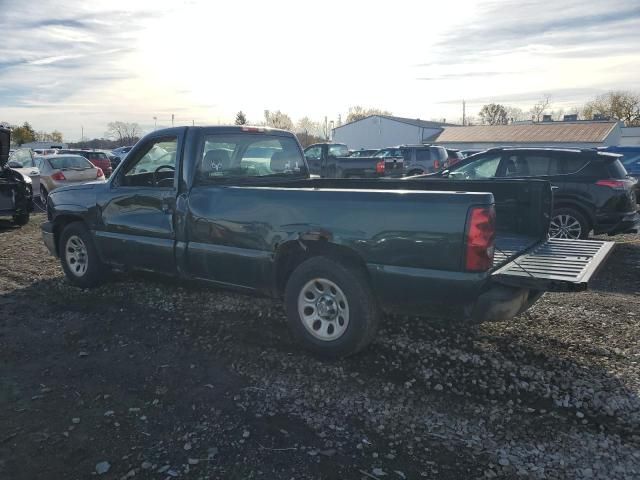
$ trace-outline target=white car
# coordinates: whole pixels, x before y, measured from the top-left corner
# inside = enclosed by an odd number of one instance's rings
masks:
[[[31,178],[34,197],[40,197],[40,171],[35,165],[33,152],[30,149],[22,148],[13,151],[10,155],[8,161],[8,165],[12,170],[16,170],[22,174]]]

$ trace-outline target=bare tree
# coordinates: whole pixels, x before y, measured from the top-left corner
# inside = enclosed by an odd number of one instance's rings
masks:
[[[348,113],[346,120],[346,124],[352,122],[374,115],[392,115],[392,113],[388,111],[375,108],[365,108],[361,106],[354,106],[349,108]]]
[[[534,121],[539,122],[541,121],[543,116],[551,104],[550,101],[550,96],[547,94],[545,94],[542,99],[533,106],[530,111],[531,117]]]
[[[294,128],[293,122],[289,116],[279,110],[272,112],[268,110],[265,110],[264,113],[266,125],[271,127],[276,128],[292,131]]]
[[[115,140],[121,145],[128,145],[136,142],[139,138],[142,132],[142,131],[138,123],[129,123],[118,121],[108,123],[108,129],[105,135]]]
[[[591,119],[596,115],[600,115],[622,121],[628,126],[640,126],[640,95],[627,91],[611,91],[597,97],[585,105],[583,109],[583,116],[587,119]]]
[[[509,106],[504,106],[507,114],[507,119],[509,123],[527,120],[529,118],[525,112],[521,108]]]
[[[483,106],[480,111],[479,115],[483,124],[494,125],[503,125],[508,123],[507,111],[505,107],[500,104],[496,104],[492,103]]]

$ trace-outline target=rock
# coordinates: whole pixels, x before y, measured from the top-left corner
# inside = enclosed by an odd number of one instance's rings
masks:
[[[95,465],[95,470],[98,475],[100,475],[104,474],[108,472],[111,466],[109,462],[105,461],[100,462]]]
[[[81,357],[87,357],[89,355],[88,352],[82,351],[78,353],[78,356]]]
[[[170,469],[170,465],[165,465],[157,469],[157,473],[163,473],[169,470]]]
[[[380,477],[381,476],[385,476],[387,475],[385,471],[380,468],[373,468],[372,471],[373,475]]]
[[[72,423],[77,424],[81,423],[80,422],[80,418],[76,417],[72,418]]]
[[[213,459],[217,454],[218,456],[219,451],[217,447],[212,447],[208,449],[208,459]]]
[[[441,391],[443,390],[443,386],[440,384],[436,384],[434,388],[437,391]]]
[[[250,432],[248,430],[244,430],[243,435],[242,433],[243,438],[248,438],[250,436]]]
[[[152,463],[148,461],[144,461],[143,463],[142,461],[141,468],[144,470],[148,470],[152,467]]]
[[[406,479],[406,475],[401,471],[395,470],[394,473],[400,477],[400,478],[405,479]]]
[[[320,451],[320,454],[324,456],[330,457],[336,454],[336,450],[334,449],[328,449]]]
[[[192,447],[191,443],[188,442],[184,444],[183,449],[186,451],[188,451],[192,449]]]
[[[501,457],[498,461],[498,463],[502,466],[507,466],[510,464],[509,459],[505,457]]]
[[[189,458],[188,460],[188,464],[191,465],[197,465],[199,463],[199,459],[195,458]]]
[[[172,469],[167,471],[167,475],[168,475],[172,477],[178,477],[179,475],[179,473],[175,470]]]
[[[585,416],[583,412],[577,411],[576,414],[577,417],[581,419]]]
[[[105,418],[106,417],[110,417],[113,416],[115,412],[113,410],[109,410],[104,413]]]

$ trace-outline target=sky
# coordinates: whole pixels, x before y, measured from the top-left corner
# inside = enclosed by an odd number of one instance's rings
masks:
[[[527,110],[547,93],[554,109],[569,110],[610,89],[640,90],[640,5],[639,0],[395,1],[316,0],[296,1],[117,0],[49,1],[0,0],[0,30],[2,37],[0,60],[0,121],[18,124],[28,120],[37,131],[60,130],[67,141],[104,136],[110,121],[138,122],[144,131],[171,125],[171,115],[177,124],[232,124],[237,111],[243,110],[251,122],[262,121],[264,109],[284,111],[296,120],[306,115],[316,120],[345,118],[351,105],[380,108],[405,117],[460,122],[463,98],[467,103],[467,114],[475,115],[484,103],[497,102]]]

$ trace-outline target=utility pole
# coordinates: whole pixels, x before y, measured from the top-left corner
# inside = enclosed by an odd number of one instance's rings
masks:
[[[466,103],[464,99],[462,102],[462,112],[463,110],[462,119],[462,125],[465,126],[466,124]]]
[[[82,125],[81,127],[81,143],[85,142],[84,141],[84,132],[83,134],[84,130]]]
[[[172,127],[174,126],[174,114],[171,115]]]
[[[157,128],[157,116],[155,116],[153,117],[154,121],[154,130],[158,129]]]

